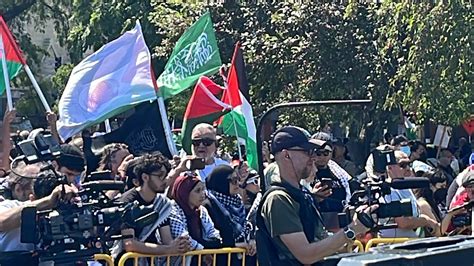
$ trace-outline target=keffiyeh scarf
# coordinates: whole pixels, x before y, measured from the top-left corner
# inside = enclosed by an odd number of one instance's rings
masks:
[[[217,201],[217,203],[221,205],[224,209],[223,211],[228,213],[231,219],[234,234],[234,238],[237,242],[241,241],[245,238],[246,234],[246,215],[245,206],[240,195],[229,196],[218,192],[213,190],[209,190],[209,196],[214,197]]]

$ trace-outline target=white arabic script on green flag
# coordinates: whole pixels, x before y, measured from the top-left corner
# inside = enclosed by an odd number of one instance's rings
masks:
[[[159,77],[157,81],[160,96],[166,99],[175,95],[194,85],[199,78],[204,75],[209,75],[218,71],[222,64],[221,61],[210,14],[206,13],[188,29],[184,33],[178,41],[168,62],[167,63],[163,72]]]

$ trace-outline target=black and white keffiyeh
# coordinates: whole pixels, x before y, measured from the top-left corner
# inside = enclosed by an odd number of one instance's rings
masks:
[[[236,195],[230,196],[218,192],[213,190],[208,190],[208,196],[213,197],[217,200],[217,204],[220,204],[225,214],[228,213],[232,222],[232,225],[234,233],[234,238],[236,242],[240,242],[244,240],[248,232],[246,232],[247,228],[246,223],[247,222],[246,217],[246,213],[245,206],[242,199],[240,195]]]

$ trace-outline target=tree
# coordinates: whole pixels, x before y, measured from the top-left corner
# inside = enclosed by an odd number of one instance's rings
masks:
[[[340,120],[352,128],[357,135],[361,128],[366,128],[366,139],[371,140],[380,136],[383,128],[391,127],[399,119],[398,104],[402,104],[404,109],[417,112],[419,119],[430,119],[447,124],[455,125],[473,111],[472,76],[472,40],[471,33],[472,9],[467,4],[457,1],[447,4],[434,5],[430,3],[412,4],[408,1],[399,2],[385,1],[381,4],[368,4],[351,1],[347,4],[328,3],[316,5],[309,4],[273,3],[240,5],[235,3],[227,3],[223,5],[199,3],[163,3],[157,0],[147,1],[118,0],[111,3],[104,1],[74,1],[66,10],[69,18],[67,31],[57,29],[68,47],[74,64],[80,61],[86,51],[94,50],[131,28],[136,19],[140,19],[146,41],[152,52],[155,73],[160,74],[176,42],[182,33],[207,10],[211,12],[223,61],[229,63],[236,40],[242,43],[247,63],[251,100],[257,117],[275,103],[293,101],[334,99],[360,99],[371,98],[373,103],[369,108],[357,111],[347,108],[321,108],[314,112],[294,110],[280,117],[282,121],[306,126],[313,132],[321,122],[329,119]],[[189,90],[168,102],[168,110],[171,116],[182,116],[190,94]],[[64,70],[55,82],[56,87],[65,86]],[[55,0],[64,4],[67,0]]]
[[[415,112],[420,120],[431,119],[438,123],[452,125],[458,125],[474,112],[473,73],[472,69],[474,54],[472,48],[472,21],[474,17],[471,7],[459,1],[450,1],[446,3],[442,1],[435,5],[428,3],[419,4],[395,3],[387,2],[381,10],[393,10],[392,16],[386,17],[387,21],[386,26],[381,29],[381,40],[387,39],[389,46],[381,53],[393,53],[392,58],[397,59],[398,67],[395,75],[390,76],[389,82],[393,88],[393,92],[389,96],[386,103],[387,106],[393,106],[400,103],[407,109]]]

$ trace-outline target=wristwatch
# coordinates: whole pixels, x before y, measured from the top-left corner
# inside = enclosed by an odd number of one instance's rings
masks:
[[[349,227],[345,227],[344,230],[344,234],[347,239],[353,241],[355,241],[356,237],[356,234],[354,230],[353,229]]]

